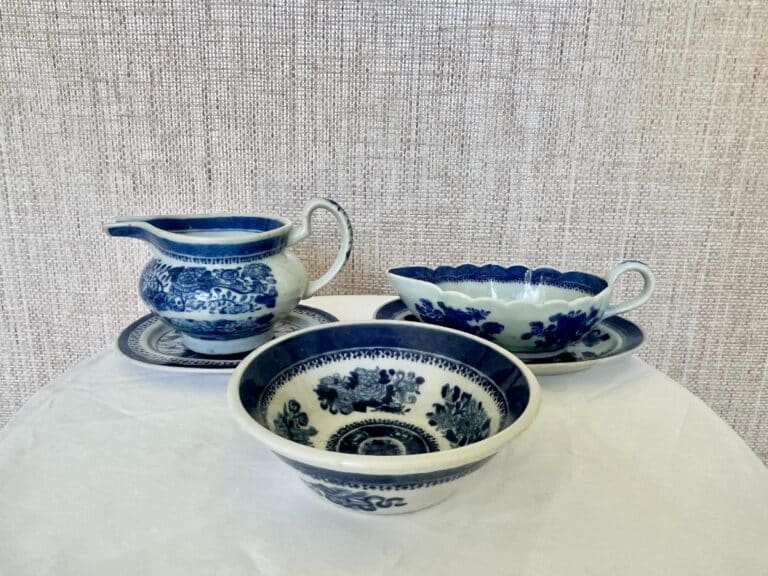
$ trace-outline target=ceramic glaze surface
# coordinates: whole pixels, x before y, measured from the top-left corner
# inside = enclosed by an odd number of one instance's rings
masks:
[[[304,206],[301,226],[295,227],[287,220],[278,217],[260,216],[183,216],[123,219],[106,226],[107,232],[112,235],[138,238],[149,242],[155,253],[141,275],[139,291],[147,307],[180,332],[185,346],[194,352],[211,355],[225,355],[245,352],[270,339],[275,323],[288,316],[302,298],[308,297],[332,279],[348,259],[352,244],[351,225],[342,208],[331,199],[313,199]],[[311,234],[311,214],[318,209],[329,210],[336,219],[342,236],[341,246],[332,267],[317,280],[310,282],[302,264],[289,247]]]
[[[530,268],[518,265],[505,268],[494,264],[479,266],[467,264],[456,267],[443,266],[433,269],[415,266],[389,269],[389,280],[409,310],[423,322],[441,325],[464,331],[495,342],[514,352],[538,353],[549,355],[560,351],[589,334],[597,323],[619,313],[642,305],[651,295],[655,282],[653,275],[643,263],[627,261],[614,267],[604,278],[583,272],[561,272],[552,268]],[[646,282],[640,295],[628,302],[615,306],[610,305],[613,286],[620,275],[629,271],[639,272]]]
[[[529,331],[524,333],[520,336],[523,341],[532,341],[536,351],[560,350],[569,344],[577,341],[590,332],[600,319],[599,309],[591,307],[587,311],[578,309],[563,313],[559,312],[548,317],[546,322],[536,321],[529,321]]]
[[[553,375],[570,373],[586,369],[595,365],[615,360],[638,350],[642,345],[645,338],[642,330],[634,323],[618,316],[613,316],[600,322],[578,341],[570,343],[565,349],[550,355],[520,353],[516,354],[536,375]],[[376,319],[420,322],[419,318],[411,313],[402,300],[393,300],[380,307],[375,314]]]
[[[158,259],[152,259],[144,269],[140,282],[140,292],[143,299],[157,311],[185,312],[202,311],[230,315],[249,312],[257,312],[264,309],[274,309],[278,294],[275,277],[272,268],[264,263],[258,262],[242,266],[223,268],[209,268],[201,266],[173,266]]]
[[[408,512],[434,503],[450,494],[457,480],[474,470],[528,424],[538,404],[538,388],[532,375],[512,355],[479,339],[452,330],[403,322],[379,322],[338,325],[300,331],[249,355],[233,376],[230,385],[230,402],[248,428],[300,472],[307,485],[332,503],[356,510],[379,513]],[[396,504],[384,493],[393,489],[415,491]]]
[[[451,361],[439,355],[404,349],[376,347],[362,347],[333,353],[293,366],[265,389],[259,400],[257,416],[259,422],[277,434],[295,442],[348,452],[355,446],[358,454],[407,454],[454,448],[482,440],[514,421],[507,397],[489,378],[465,364]],[[295,425],[285,425],[288,418]]]
[[[369,493],[365,491],[355,490],[332,486],[328,486],[320,483],[312,482],[305,482],[309,487],[332,503],[349,509],[366,512],[376,512],[377,510],[395,507],[407,506],[407,501],[401,496],[389,497]]]
[[[417,454],[438,451],[440,447],[433,434],[420,427],[402,420],[380,419],[358,420],[337,430],[329,439],[325,446],[325,450],[356,454],[379,455],[394,455]]]
[[[568,301],[593,294],[587,289],[577,286],[569,288],[544,284],[536,284],[526,285],[523,280],[506,282],[490,280],[480,282],[467,280],[459,282],[453,281],[441,282],[437,285],[445,291],[452,291],[461,292],[471,297],[479,298],[484,297],[508,300],[525,300],[535,302],[540,302],[548,300],[563,300]]]
[[[118,350],[130,360],[144,364],[176,370],[221,371],[232,372],[244,357],[244,353],[211,356],[197,353],[184,346],[181,333],[157,315],[151,314],[141,318],[124,329],[118,339]],[[273,336],[278,337],[304,328],[339,321],[336,317],[324,311],[300,304],[287,316],[275,322],[272,331]]]

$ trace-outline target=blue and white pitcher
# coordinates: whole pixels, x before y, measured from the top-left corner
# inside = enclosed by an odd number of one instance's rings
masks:
[[[285,218],[268,215],[229,215],[161,216],[141,218],[122,218],[104,227],[110,235],[137,238],[151,243],[154,256],[145,267],[140,280],[140,295],[151,310],[180,332],[185,346],[198,353],[217,355],[240,353],[251,350],[270,338],[275,322],[291,313],[300,300],[311,296],[332,279],[349,259],[352,243],[351,224],[344,210],[334,200],[317,198],[304,204],[300,226],[295,226]],[[309,281],[304,266],[289,247],[310,235],[312,213],[318,209],[326,209],[334,215],[341,233],[341,246],[331,268],[317,280]]]

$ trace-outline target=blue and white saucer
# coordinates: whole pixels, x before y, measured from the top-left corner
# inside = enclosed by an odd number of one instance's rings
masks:
[[[570,373],[582,370],[623,357],[637,351],[644,344],[645,337],[641,327],[626,319],[616,315],[601,322],[580,341],[569,346],[563,351],[553,356],[544,356],[532,354],[515,353],[537,375],[556,375]],[[420,321],[407,308],[402,300],[397,299],[382,305],[375,313],[375,319],[393,320]]]
[[[117,346],[119,351],[131,361],[166,369],[197,370],[208,372],[232,372],[249,352],[222,356],[208,356],[191,351],[182,344],[181,335],[177,330],[164,323],[157,315],[149,314],[139,319],[123,330],[118,339]],[[305,328],[339,321],[336,317],[324,311],[299,304],[289,316],[275,324],[274,338]]]

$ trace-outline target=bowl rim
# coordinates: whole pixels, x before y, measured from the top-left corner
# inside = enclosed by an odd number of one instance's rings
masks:
[[[437,471],[463,466],[489,457],[497,452],[510,440],[528,428],[538,412],[541,402],[540,384],[531,370],[515,355],[490,341],[453,329],[440,326],[393,320],[366,320],[334,323],[306,328],[280,337],[253,351],[244,358],[229,379],[227,393],[229,406],[236,419],[249,433],[257,438],[271,450],[287,458],[318,467],[338,471],[368,475],[385,474],[398,475]],[[245,409],[240,399],[240,384],[243,374],[255,358],[288,340],[317,330],[332,330],[342,326],[366,326],[383,324],[394,325],[405,325],[422,330],[446,333],[473,340],[496,351],[517,367],[525,378],[529,389],[529,400],[524,410],[516,420],[504,429],[485,439],[466,446],[428,453],[397,456],[383,456],[340,453],[303,445],[281,437],[256,421]]]
[[[424,286],[438,294],[444,295],[461,300],[467,305],[480,304],[499,306],[505,309],[510,309],[522,307],[529,307],[541,309],[556,306],[571,309],[581,308],[589,303],[603,298],[612,291],[613,285],[602,275],[576,270],[569,270],[565,272],[556,267],[544,265],[532,267],[522,263],[514,263],[506,266],[495,262],[487,262],[480,265],[468,262],[456,265],[440,265],[436,266],[412,265],[401,265],[389,267],[386,272],[390,282],[402,299],[403,295],[393,279],[397,279],[398,282],[406,282]],[[538,302],[525,300],[484,296],[473,297],[463,292],[445,289],[436,283],[398,274],[394,271],[404,268],[420,267],[434,272],[441,268],[457,269],[464,266],[473,266],[479,269],[495,266],[505,269],[521,266],[533,271],[546,269],[553,270],[562,275],[572,273],[577,273],[594,277],[606,283],[605,288],[594,294],[586,294],[570,300],[559,298],[548,299]]]

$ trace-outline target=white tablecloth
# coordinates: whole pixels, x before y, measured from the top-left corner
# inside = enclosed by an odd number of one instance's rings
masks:
[[[768,470],[726,424],[682,387],[635,357],[573,375],[542,378],[543,406],[532,427],[470,479],[462,491],[434,508],[398,517],[372,517],[331,507],[302,485],[296,474],[235,424],[225,402],[226,375],[177,373],[133,365],[111,349],[85,362],[40,391],[0,433],[0,575],[47,575],[376,575],[381,574],[500,575],[768,575]],[[345,319],[366,319],[387,297],[323,297],[308,301]]]

